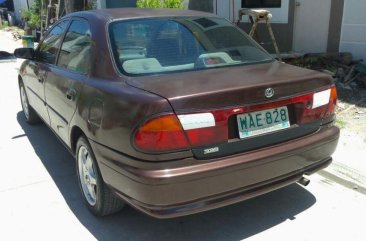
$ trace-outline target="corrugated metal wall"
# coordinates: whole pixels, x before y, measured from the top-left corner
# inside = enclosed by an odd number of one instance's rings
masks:
[[[355,59],[364,59],[366,62],[366,0],[345,0],[341,39],[340,44],[340,51],[344,51],[351,52],[354,56]]]

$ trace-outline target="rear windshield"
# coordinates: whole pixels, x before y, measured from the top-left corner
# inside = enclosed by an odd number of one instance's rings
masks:
[[[180,71],[190,71],[210,68],[214,68],[273,61],[272,57],[262,49],[244,33],[225,19],[217,18],[178,17],[176,18],[167,18],[141,19],[125,21],[116,21],[111,23],[109,27],[109,31],[112,48],[117,65],[120,71],[128,75],[141,75]]]

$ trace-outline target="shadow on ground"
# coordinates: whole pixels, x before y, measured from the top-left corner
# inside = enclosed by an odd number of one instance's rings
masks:
[[[167,220],[160,220],[149,217],[129,207],[114,215],[97,219],[87,210],[82,201],[78,187],[73,158],[52,132],[44,125],[29,126],[25,121],[23,114],[19,112],[17,116],[18,121],[40,159],[55,183],[72,211],[82,224],[99,240],[157,240],[161,241],[168,240],[201,240],[218,240],[233,241],[241,240],[254,235],[288,220],[294,220],[295,216],[312,206],[316,201],[315,197],[305,189],[296,184],[287,187],[238,204],[191,216]]]

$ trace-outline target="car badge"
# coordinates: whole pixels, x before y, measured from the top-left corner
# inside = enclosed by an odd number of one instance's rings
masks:
[[[266,98],[272,98],[273,97],[275,92],[273,88],[268,88],[265,90],[265,94]]]

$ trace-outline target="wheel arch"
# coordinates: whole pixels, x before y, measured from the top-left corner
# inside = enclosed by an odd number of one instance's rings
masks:
[[[82,136],[86,136],[82,129],[76,125],[72,127],[70,137],[70,147],[73,154],[76,154],[76,147],[78,139]]]

